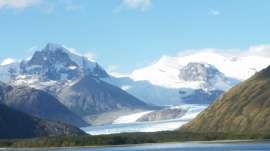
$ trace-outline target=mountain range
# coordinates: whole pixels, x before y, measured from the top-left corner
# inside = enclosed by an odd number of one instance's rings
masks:
[[[202,133],[209,132],[217,132],[232,133],[249,131],[250,133],[257,132],[264,133],[268,131],[268,106],[268,96],[270,67],[260,72],[256,72],[268,64],[270,59],[253,56],[244,56],[229,58],[213,52],[199,53],[185,56],[169,57],[163,57],[157,62],[147,67],[135,70],[131,74],[123,76],[115,76],[107,71],[96,62],[78,54],[73,53],[67,48],[58,44],[48,43],[43,49],[35,51],[31,58],[17,62],[7,61],[0,64],[0,80],[6,83],[0,82],[0,107],[2,112],[1,123],[6,123],[1,127],[5,130],[9,128],[8,124],[21,122],[18,118],[25,119],[25,125],[17,125],[11,128],[22,128],[26,125],[29,129],[24,132],[5,133],[6,138],[21,137],[38,137],[42,136],[79,135],[83,134],[80,130],[72,126],[83,127],[94,125],[110,124],[123,116],[133,115],[148,112],[137,121],[147,121],[166,120],[183,117],[188,111],[181,108],[168,110],[172,105],[195,104],[212,105],[191,122],[180,129],[180,131],[198,132]],[[261,60],[252,64],[250,60]],[[243,82],[240,82],[253,75],[253,77]]]
[[[4,103],[14,108],[32,115],[47,119],[61,121],[81,127],[87,126],[87,121],[90,125],[99,115],[115,111],[130,112],[134,110],[146,110],[156,108],[156,107],[147,104],[117,87],[105,82],[99,79],[109,77],[107,73],[99,64],[88,59],[88,58],[71,53],[68,49],[60,45],[48,43],[43,49],[36,51],[30,59],[0,66],[1,75],[4,75],[2,80],[11,85],[12,88],[8,89],[7,96]],[[112,119],[108,122],[111,122],[115,119]]]
[[[189,104],[208,104],[221,94],[239,82],[238,79],[229,77],[223,73],[213,65],[194,59],[185,64],[177,62],[175,58],[163,57],[154,65],[141,69],[136,70],[128,76],[122,77],[116,77],[107,73],[99,64],[83,56],[73,53],[63,46],[58,44],[49,43],[41,50],[35,52],[31,59],[26,60],[19,62],[15,62],[8,64],[0,65],[0,80],[11,83],[14,85],[28,85],[35,88],[45,90],[54,95],[64,87],[63,85],[68,86],[72,84],[85,76],[89,75],[94,78],[103,80],[105,82],[120,88],[146,103],[156,105],[176,105],[188,103]]]
[[[270,64],[270,60],[268,57],[258,56],[251,54],[244,54],[240,55],[236,53],[229,54],[221,53],[211,49],[205,49],[205,50],[198,52],[191,51],[182,53],[174,56],[163,56],[157,61],[148,66],[134,70],[131,74],[126,75],[116,74],[115,75],[122,78],[128,78],[136,82],[135,86],[126,82],[122,86],[127,89],[130,93],[148,102],[153,102],[153,99],[160,104],[179,104],[179,102],[199,104],[208,104],[213,102],[218,96],[237,84],[242,81],[245,80],[253,75],[257,72],[265,68]],[[141,86],[146,84],[146,94],[140,91]],[[165,94],[161,96],[157,94]]]
[[[131,75],[130,77],[112,77],[102,78],[107,82],[113,84],[119,87],[133,95],[151,104],[162,105],[168,105],[191,104],[209,104],[214,100],[221,94],[239,82],[239,80],[227,77],[216,68],[212,65],[204,63],[196,63],[192,62],[184,66],[175,67],[175,73],[171,72],[168,68],[164,69],[160,67],[159,72],[161,73],[156,73],[153,71],[146,71],[143,73],[145,77],[149,76],[151,80],[147,79],[138,80]],[[153,79],[161,83],[156,83],[152,81]],[[173,86],[167,86],[167,84],[171,85]]]
[[[58,44],[48,43],[43,49],[35,51],[31,58],[17,62],[5,62],[0,65],[0,80],[8,84],[12,88],[5,90],[11,95],[6,95],[5,104],[28,114],[51,120],[59,120],[74,125],[82,127],[88,124],[104,124],[111,123],[120,116],[141,111],[158,110],[162,108],[161,106],[188,104],[202,104],[206,105],[210,104],[223,93],[240,82],[247,75],[255,74],[254,69],[259,70],[269,60],[264,60],[259,63],[249,64],[247,62],[255,57],[227,58],[218,54],[208,52],[195,54],[187,56],[167,57],[162,57],[159,61],[152,65],[141,69],[136,70],[127,76],[115,76],[107,72],[98,63],[83,56],[73,53],[67,48]],[[241,64],[248,64],[248,69],[243,72],[238,71],[237,74],[232,74],[228,69],[231,65],[233,70],[239,69]]]

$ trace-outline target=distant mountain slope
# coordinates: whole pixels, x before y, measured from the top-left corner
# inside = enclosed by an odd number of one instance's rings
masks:
[[[151,79],[160,82],[160,85],[147,80],[133,80],[128,77],[111,77],[103,78],[103,80],[119,87],[131,94],[149,103],[159,105],[168,105],[191,104],[208,104],[215,100],[219,96],[225,91],[238,83],[239,81],[232,78],[227,77],[216,68],[212,65],[200,63],[189,63],[185,66],[180,66],[175,68],[176,73],[170,75],[170,71],[162,70],[161,76],[155,75],[157,79]],[[145,72],[144,74],[146,77],[152,74],[156,74],[149,71],[149,73]],[[172,87],[168,86],[164,86],[167,84],[172,85]],[[173,81],[171,78],[175,76]],[[166,84],[162,85],[161,83]]]
[[[143,98],[148,102],[164,104],[169,103],[175,104],[184,103],[190,103],[205,104],[210,103],[214,100],[221,94],[237,84],[241,81],[245,80],[264,68],[266,68],[270,63],[270,59],[262,56],[257,56],[253,54],[241,55],[227,55],[223,53],[219,53],[214,50],[209,49],[199,52],[193,52],[185,53],[174,56],[163,56],[157,61],[148,66],[134,70],[130,75],[123,75],[123,76],[132,80],[137,84],[131,84],[125,83],[121,85],[130,93],[141,99]],[[139,87],[144,87],[145,92],[140,91]],[[166,92],[164,96],[159,96],[160,92]],[[118,84],[115,80],[112,81],[117,84]],[[121,81],[124,78],[120,77]],[[156,102],[152,100],[157,100]],[[179,95],[177,92],[178,89]]]
[[[108,77],[110,78],[106,78],[102,79],[102,80],[114,85],[144,101],[147,103],[157,105],[169,105],[190,104],[208,104],[215,100],[215,99],[225,91],[222,90],[213,90],[205,91],[201,89],[184,88],[167,88],[159,86],[154,85],[150,83],[147,81],[134,81],[131,79],[127,77]]]
[[[151,84],[167,88],[187,88],[198,89],[211,90],[216,89],[221,90],[225,90],[229,89],[234,82],[239,80],[232,78],[227,76],[219,70],[218,70],[216,66],[206,63],[202,62],[198,62],[195,60],[192,62],[188,62],[185,64],[180,64],[172,59],[168,58],[162,58],[160,61],[153,65],[142,69],[135,70],[130,76],[130,78],[136,81],[143,81],[141,80],[149,81]]]
[[[64,104],[73,111],[79,115],[84,116],[102,113],[112,111],[128,109],[150,109],[155,107],[150,106],[124,91],[119,88],[109,84],[103,81],[90,76],[86,76],[69,87],[64,88],[60,91],[58,96],[63,104]]]
[[[238,85],[230,90],[217,100],[208,108],[200,114],[191,122],[180,129],[182,131],[197,132],[202,133],[219,132],[228,133],[259,134],[270,134],[270,65],[269,67],[254,75],[254,76]]]
[[[178,77],[179,73],[179,69],[191,63],[195,63],[208,64],[213,66],[216,68],[227,77],[230,77],[239,80],[244,80],[250,77],[270,64],[270,59],[266,57],[258,56],[254,55],[230,56],[219,53],[210,50],[206,50],[202,52],[187,53],[182,55],[172,56],[165,56],[161,57],[158,61],[149,66],[140,69],[134,70],[132,74],[131,73],[131,78],[135,80],[145,80],[149,81],[154,84],[162,86],[171,87],[176,87],[175,82],[179,81]],[[160,81],[159,78],[165,79],[168,81]]]
[[[79,129],[75,127],[57,122],[54,122],[42,120],[28,115],[24,113],[14,110],[2,104],[0,104],[0,139],[22,138],[43,137],[53,136],[74,135],[84,135],[85,133]]]
[[[88,124],[82,120],[79,116],[70,111],[56,99],[56,98],[49,94],[40,90],[38,90],[24,86],[12,87],[0,82],[0,103],[6,104],[8,106],[15,109],[43,119],[46,119],[55,121],[59,121],[67,123],[78,126],[78,127],[87,126]]]

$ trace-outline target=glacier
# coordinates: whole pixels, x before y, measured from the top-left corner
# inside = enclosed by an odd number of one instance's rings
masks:
[[[123,116],[121,116],[114,121],[113,124],[120,124],[129,123],[133,123],[137,121],[137,120],[143,116],[152,112],[154,111],[146,111],[144,112],[140,112],[136,113]]]
[[[179,106],[172,106],[172,108],[174,107],[186,109],[187,111],[183,117],[176,119],[159,121],[145,122],[136,122],[136,118],[137,119],[142,116],[151,112],[153,111],[141,112],[140,112],[133,114],[122,116],[121,116],[112,124],[97,126],[93,126],[81,128],[83,130],[87,133],[91,135],[100,135],[115,134],[120,133],[141,132],[151,132],[168,131],[172,131],[177,129],[183,125],[187,123],[196,117],[199,113],[203,111],[207,106],[203,105],[183,105]]]

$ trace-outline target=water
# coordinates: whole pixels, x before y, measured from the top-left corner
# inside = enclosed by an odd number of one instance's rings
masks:
[[[210,144],[190,143],[176,143],[172,144],[156,144],[142,145],[136,146],[116,147],[108,147],[90,148],[84,147],[86,148],[69,148],[63,149],[65,148],[59,149],[31,149],[27,149],[13,150],[16,151],[67,151],[270,151],[270,143],[251,143],[231,144],[233,143],[225,144]],[[8,151],[12,151],[12,148],[11,150]]]

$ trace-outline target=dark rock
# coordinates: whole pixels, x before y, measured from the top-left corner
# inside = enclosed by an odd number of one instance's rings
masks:
[[[86,135],[84,132],[77,128],[73,126],[57,122],[42,120],[38,118],[30,116],[22,112],[17,111],[6,106],[7,105],[0,104],[0,139],[4,139],[25,138],[39,137],[60,136],[65,136],[70,135],[74,136],[81,135]]]

